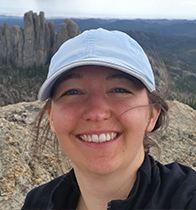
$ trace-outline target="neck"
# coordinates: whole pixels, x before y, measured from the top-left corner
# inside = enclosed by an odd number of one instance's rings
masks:
[[[95,209],[93,210],[107,209],[107,204],[112,200],[123,200],[127,198],[134,184],[137,177],[137,172],[139,168],[141,165],[137,166],[139,167],[132,168],[134,167],[129,167],[125,169],[120,171],[120,173],[117,171],[110,174],[102,175],[98,174],[94,174],[87,171],[81,171],[78,167],[74,166],[74,169],[77,181],[81,192],[81,196],[78,205],[77,210],[86,210]],[[142,164],[143,160],[141,163]]]

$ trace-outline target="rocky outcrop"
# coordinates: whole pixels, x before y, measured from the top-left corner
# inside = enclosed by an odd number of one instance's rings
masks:
[[[6,22],[3,27],[0,25],[0,62],[8,64],[12,64],[18,67],[28,67],[44,65],[48,63],[51,57],[57,50],[62,43],[67,40],[79,34],[79,30],[77,25],[71,19],[66,19],[59,27],[58,33],[54,31],[54,24],[52,20],[47,24],[43,11],[38,15],[31,11],[24,14],[24,29],[18,26],[9,27]]]
[[[44,104],[40,102],[37,101],[33,102],[25,102],[17,104],[0,107],[0,197],[1,209],[20,209],[24,201],[27,192],[39,185],[49,181],[62,173],[55,158],[53,144],[52,146],[49,140],[46,149],[43,153],[40,165],[36,162],[32,155],[31,146],[31,130],[34,119],[39,110]],[[170,119],[168,128],[161,133],[156,133],[151,137],[156,140],[162,150],[162,154],[159,158],[156,152],[152,150],[151,153],[164,164],[175,161],[196,169],[196,130],[195,126],[196,116],[196,110],[194,110],[188,106],[176,101],[174,102],[169,102],[170,107],[169,114]],[[70,161],[65,159],[65,165]],[[65,168],[69,171],[69,166]]]

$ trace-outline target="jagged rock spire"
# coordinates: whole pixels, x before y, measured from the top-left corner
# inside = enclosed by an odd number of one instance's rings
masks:
[[[51,57],[57,50],[62,43],[67,40],[79,34],[79,30],[77,25],[72,20],[66,19],[59,27],[58,33],[54,31],[54,24],[52,20],[47,24],[43,11],[38,15],[30,11],[24,14],[24,30],[19,26],[14,26],[10,27],[6,22],[3,27],[0,25],[0,62],[10,64],[16,65],[18,67],[28,67],[44,65],[48,63]]]

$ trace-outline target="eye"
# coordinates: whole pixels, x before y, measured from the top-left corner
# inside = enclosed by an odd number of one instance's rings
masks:
[[[72,95],[81,94],[81,92],[75,89],[72,89],[67,91],[62,95]]]
[[[116,93],[131,93],[131,92],[125,89],[121,88],[116,88],[111,92]]]

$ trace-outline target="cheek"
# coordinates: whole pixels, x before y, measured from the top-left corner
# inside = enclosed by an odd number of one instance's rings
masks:
[[[60,133],[67,132],[71,132],[72,128],[73,129],[79,118],[79,114],[76,107],[75,109],[74,106],[67,106],[55,107],[54,105],[53,110],[53,124],[55,128],[57,136]]]
[[[138,107],[131,109],[127,111],[120,115],[119,120],[124,126],[127,130],[128,131],[134,132],[135,134],[140,133],[144,134],[149,121],[149,108],[143,107],[141,108]]]

